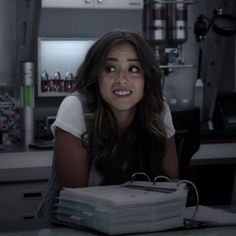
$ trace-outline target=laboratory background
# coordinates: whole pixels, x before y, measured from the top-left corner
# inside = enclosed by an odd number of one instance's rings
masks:
[[[126,29],[142,35],[152,48],[163,72],[163,87],[165,97],[170,107],[176,132],[175,136],[180,169],[180,177],[194,182],[198,188],[201,205],[236,205],[236,10],[236,0],[161,0],[157,1],[147,0],[8,0],[0,0],[0,231],[38,227],[40,223],[34,219],[34,213],[43,195],[50,177],[53,152],[53,138],[50,127],[54,120],[59,106],[64,97],[74,92],[75,74],[89,47],[104,34],[115,29]]]

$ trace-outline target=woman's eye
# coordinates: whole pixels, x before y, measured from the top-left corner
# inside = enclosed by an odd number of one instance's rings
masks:
[[[115,72],[116,70],[116,68],[115,67],[111,65],[107,65],[105,68],[105,72],[108,73]]]
[[[129,72],[134,73],[139,73],[141,69],[139,67],[135,66],[131,66],[129,69]]]

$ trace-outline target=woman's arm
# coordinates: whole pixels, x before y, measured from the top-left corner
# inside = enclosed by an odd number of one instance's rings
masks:
[[[166,153],[163,159],[162,165],[165,172],[169,178],[174,179],[178,179],[179,177],[178,162],[176,150],[175,140],[174,135],[167,140],[167,148]]]
[[[86,148],[82,144],[80,139],[65,131],[57,127],[56,126],[55,135],[55,149],[54,147],[56,162],[56,169],[59,180],[60,185],[64,187],[79,187],[88,186],[89,170],[89,163],[88,156]]]

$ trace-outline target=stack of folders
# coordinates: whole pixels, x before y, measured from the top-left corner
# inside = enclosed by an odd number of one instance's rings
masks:
[[[65,188],[61,190],[58,200],[55,204],[55,222],[65,224],[71,226],[82,226],[102,232],[110,235],[131,233],[152,232],[159,231],[181,227],[184,225],[184,214],[186,206],[187,195],[188,191],[185,184],[179,184],[175,182],[156,182],[134,181],[119,185],[77,188]]]

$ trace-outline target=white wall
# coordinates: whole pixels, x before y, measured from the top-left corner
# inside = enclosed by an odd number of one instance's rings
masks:
[[[15,83],[15,75],[16,53],[16,0],[1,0],[0,3],[0,86],[5,85],[10,85]]]

